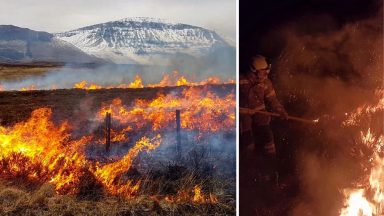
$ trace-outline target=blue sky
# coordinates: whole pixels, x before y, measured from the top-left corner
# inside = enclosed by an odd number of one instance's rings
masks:
[[[35,30],[51,32],[58,32],[70,30],[89,25],[116,20],[128,17],[151,17],[163,19],[173,22],[190,24],[199,26],[214,30],[223,36],[233,40],[236,38],[236,0],[115,0],[111,1],[105,0],[38,0],[0,0],[0,24],[10,24]]]

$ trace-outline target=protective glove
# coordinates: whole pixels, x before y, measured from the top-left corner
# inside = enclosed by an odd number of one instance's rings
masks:
[[[277,112],[279,115],[280,113],[280,118],[284,120],[288,120],[288,113],[283,109],[285,108],[280,108],[282,109],[278,109]]]

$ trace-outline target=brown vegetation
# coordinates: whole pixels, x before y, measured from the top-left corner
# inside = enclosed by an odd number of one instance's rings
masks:
[[[40,76],[45,74],[53,69],[56,69],[61,67],[64,65],[58,64],[47,63],[31,64],[6,64],[2,63],[4,64],[0,64],[0,81],[12,81],[24,79],[27,77],[36,76]]]
[[[224,196],[223,183],[215,179],[206,179],[204,184],[210,186],[205,191],[215,189],[215,193],[219,193],[219,203],[201,203],[183,200],[179,202],[173,202],[165,199],[167,193],[176,196],[176,190],[186,188],[190,189],[200,179],[191,173],[172,181],[166,177],[172,173],[163,173],[164,175],[160,177],[156,174],[147,174],[143,181],[141,193],[137,197],[130,199],[125,199],[108,195],[100,189],[96,187],[85,189],[82,194],[76,196],[70,195],[57,195],[54,189],[54,186],[48,183],[33,186],[21,183],[23,181],[10,182],[0,181],[0,215],[87,215],[189,215],[235,215],[235,201],[234,196]],[[84,182],[84,185],[89,184],[91,182]]]
[[[79,112],[83,112],[86,115],[92,114],[100,107],[102,103],[109,103],[116,98],[120,98],[123,102],[123,104],[128,105],[136,99],[150,99],[154,98],[160,93],[166,94],[174,90],[180,91],[186,87],[164,87],[162,88],[151,88],[129,89],[102,89],[94,90],[72,89],[44,90],[28,91],[0,91],[0,125],[10,125],[27,119],[33,110],[42,107],[49,107],[56,111],[54,113],[58,119],[71,119],[74,115],[78,116]],[[234,84],[224,84],[212,86],[213,89],[220,90],[227,92],[234,90]]]

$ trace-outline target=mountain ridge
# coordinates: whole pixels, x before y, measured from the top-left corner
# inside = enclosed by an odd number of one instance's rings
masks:
[[[167,59],[180,53],[196,57],[205,55],[217,47],[231,47],[226,41],[215,32],[204,28],[186,24],[165,22],[159,19],[151,18],[135,17],[91,25],[68,31],[54,34],[58,38],[74,45],[86,53],[118,63],[134,63],[147,64],[156,59]]]
[[[46,62],[59,62],[80,63],[101,62],[105,61],[85,53],[70,43],[61,40],[55,37],[54,35],[47,32],[33,30],[12,25],[0,25],[0,61],[3,62],[16,63],[37,62],[41,61]]]
[[[67,64],[126,64],[153,65],[166,66],[171,70],[178,70],[204,74],[233,74],[236,69],[236,48],[229,43],[214,31],[199,27],[186,24],[172,23],[154,18],[140,18],[128,18],[86,26],[73,30],[60,33],[51,33],[33,30],[10,25],[0,25],[0,62],[11,63],[52,62]]]

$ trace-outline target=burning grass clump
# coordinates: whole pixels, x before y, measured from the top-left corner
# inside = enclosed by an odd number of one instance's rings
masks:
[[[162,169],[154,170],[142,175],[141,188],[138,194],[133,198],[128,199],[117,196],[112,196],[107,193],[98,185],[96,180],[90,173],[81,179],[77,196],[56,194],[54,186],[48,183],[43,184],[31,190],[26,187],[20,187],[20,185],[8,184],[3,180],[0,189],[0,215],[109,215],[214,215],[231,215],[235,214],[235,196],[225,196],[225,192],[223,186],[225,183],[217,179],[203,178],[187,168],[179,165],[169,165]]]
[[[226,188],[230,183],[226,181],[220,181],[217,177],[211,176],[203,176],[199,173],[186,167],[175,164],[170,164],[161,169],[157,170],[153,170],[146,174],[146,178],[142,182],[142,194],[150,194],[162,196],[168,196],[169,199],[173,196],[177,198],[177,195],[183,192],[186,194],[190,194],[190,196],[186,196],[185,202],[193,200],[197,187],[202,195],[206,195],[207,198],[215,196],[214,200],[202,201],[203,202],[210,202],[215,203],[221,198],[226,198],[219,195],[230,193],[226,193]],[[234,198],[234,194],[232,194],[232,198]],[[179,200],[182,201],[181,196]],[[221,197],[216,196],[218,195]]]

